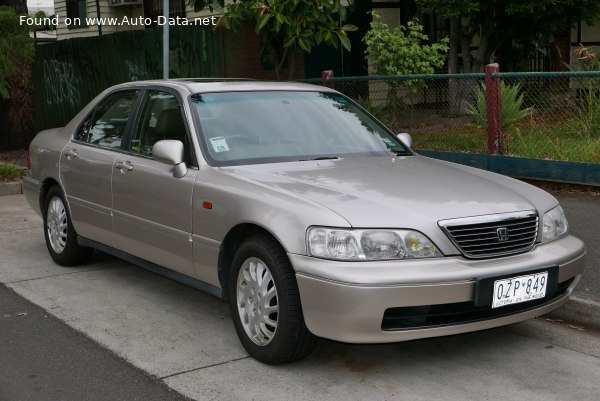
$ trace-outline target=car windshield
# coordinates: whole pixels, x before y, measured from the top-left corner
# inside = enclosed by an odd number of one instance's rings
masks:
[[[202,145],[211,164],[219,166],[358,157],[375,157],[411,153],[397,139],[380,124],[345,97],[336,93],[281,91],[257,91],[196,94],[192,96],[192,104],[201,127]]]

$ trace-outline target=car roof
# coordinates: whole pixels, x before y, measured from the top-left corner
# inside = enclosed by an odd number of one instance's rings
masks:
[[[223,92],[238,91],[305,91],[334,92],[334,90],[323,86],[305,83],[285,81],[260,81],[248,79],[236,78],[192,78],[190,79],[148,80],[144,81],[136,81],[118,85],[114,88],[128,87],[153,86],[163,86],[182,89],[186,89],[191,93]]]

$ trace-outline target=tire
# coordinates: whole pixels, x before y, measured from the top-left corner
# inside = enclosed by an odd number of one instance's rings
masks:
[[[237,249],[232,264],[229,280],[230,305],[235,329],[242,344],[250,356],[266,364],[280,364],[301,359],[309,354],[315,346],[316,338],[306,327],[303,317],[298,288],[294,272],[285,252],[279,243],[269,236],[260,234],[249,238]]]
[[[43,213],[44,219],[44,234],[47,248],[53,260],[58,264],[64,266],[75,266],[87,262],[92,255],[93,249],[79,246],[77,242],[77,234],[72,224],[70,215],[64,195],[58,186],[53,186],[49,190],[45,197]]]

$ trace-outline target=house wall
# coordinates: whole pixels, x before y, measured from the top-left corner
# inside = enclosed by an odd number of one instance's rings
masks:
[[[66,0],[55,0],[55,11],[59,17],[59,23],[57,27],[57,40],[63,40],[78,37],[90,37],[99,35],[99,29],[98,25],[92,25],[85,27],[69,27],[64,24],[64,19],[67,15]],[[99,0],[100,18],[110,18],[115,17],[121,19],[124,15],[135,19],[143,15],[143,6],[139,5],[134,5],[111,7],[108,0]],[[102,28],[102,34],[138,29],[143,29],[143,26],[114,26],[104,25]],[[97,17],[97,13],[96,0],[88,0],[86,4],[87,14],[88,19]]]
[[[573,70],[579,70],[579,64],[577,55],[575,54],[575,50],[582,45],[585,47],[589,47],[600,56],[600,25],[590,25],[582,23],[579,32],[577,26],[571,29],[571,46],[570,65]],[[598,61],[600,61],[599,57]]]
[[[276,79],[276,74],[274,68],[264,64],[259,56],[260,48],[260,39],[251,24],[243,24],[239,31],[235,32],[219,28],[223,35],[221,42],[222,46],[222,53],[220,62],[222,66],[221,77],[246,77],[258,79]],[[59,24],[57,28],[58,39],[62,40],[74,38],[98,36],[98,25],[84,27],[69,28],[63,23],[66,15],[66,0],[56,0],[55,5],[59,18]],[[125,16],[136,18],[144,16],[144,9],[142,5],[110,7],[108,0],[100,0],[100,18],[121,18]],[[132,26],[110,26],[104,25],[102,29],[102,35],[122,31],[127,31],[135,29],[144,29],[144,25]],[[188,20],[216,15],[208,9],[195,13],[189,3],[186,7],[186,16]],[[304,59],[302,51],[298,51],[296,57],[294,78],[304,78]],[[96,18],[96,0],[87,0],[87,18]],[[288,76],[288,70],[284,68],[281,72],[281,77],[286,80]],[[213,29],[210,25],[203,29]]]
[[[260,47],[261,43],[260,38],[256,33],[253,25],[249,23],[244,23],[237,32],[231,31],[223,31],[223,69],[224,77],[233,78],[248,78],[268,80],[276,80],[276,73],[274,67],[262,63],[260,55]],[[294,79],[304,78],[304,57],[303,53],[300,49],[296,54]],[[280,71],[281,79],[287,80],[289,71],[286,67]]]

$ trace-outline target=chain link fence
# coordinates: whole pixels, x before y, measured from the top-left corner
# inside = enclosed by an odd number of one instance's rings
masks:
[[[498,134],[498,147],[492,151],[488,142],[490,132],[487,120],[488,114],[487,105],[490,85],[486,86],[485,74],[449,74],[402,76],[337,77],[326,80],[326,84],[349,96],[382,121],[395,132],[409,132],[413,138],[413,147],[418,150],[430,150],[486,154],[490,153],[529,158],[594,163],[600,163],[600,72],[561,72],[557,73],[495,73],[489,77],[496,81],[500,105],[497,110]],[[321,85],[321,79],[305,81]]]

